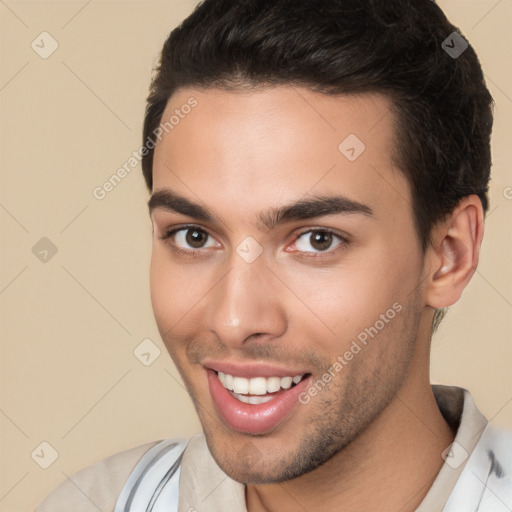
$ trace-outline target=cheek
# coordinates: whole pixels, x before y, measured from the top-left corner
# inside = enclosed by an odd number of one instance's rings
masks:
[[[152,307],[159,329],[163,322],[169,320],[168,316],[174,309],[175,294],[169,293],[173,286],[173,277],[168,265],[165,264],[164,259],[157,249],[153,249],[150,267],[150,290]]]
[[[193,263],[189,264],[178,264],[174,262],[165,247],[154,247],[151,258],[150,271],[150,289],[152,306],[155,319],[164,343],[168,345],[172,338],[174,346],[178,345],[180,339],[186,340],[198,332],[201,326],[201,320],[204,316],[204,310],[208,302],[208,294],[215,282],[212,278],[212,273],[207,264],[201,266]]]
[[[183,318],[191,307],[188,303],[193,293],[191,293],[194,286],[197,287],[197,281],[191,278],[186,269],[177,265],[173,264],[169,257],[162,248],[154,248],[151,259],[150,272],[150,285],[151,299],[154,315],[158,326],[161,332],[166,332]]]
[[[321,272],[313,270],[299,272],[289,269],[287,281],[293,278],[294,288],[298,297],[302,298],[303,304],[293,303],[305,313],[297,316],[302,331],[309,333],[306,338],[317,339],[325,351],[336,355],[345,350],[359,335],[377,324],[377,328],[384,326],[379,332],[390,331],[401,315],[396,309],[402,310],[417,282],[418,271],[417,262],[412,258],[408,261],[392,255],[392,250],[381,247],[347,260],[335,268]],[[383,321],[381,315],[385,316]]]

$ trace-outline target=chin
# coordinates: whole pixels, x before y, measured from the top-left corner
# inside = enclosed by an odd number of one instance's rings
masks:
[[[322,443],[321,449],[314,449],[312,444],[306,439],[286,443],[286,451],[283,451],[284,447],[283,441],[276,441],[279,445],[279,451],[275,449],[265,442],[268,438],[256,436],[252,437],[241,434],[234,438],[234,434],[221,435],[218,431],[210,432],[205,428],[205,436],[211,454],[219,467],[231,478],[239,483],[256,485],[263,484],[281,483],[301,476],[315,469],[337,453],[337,443],[333,442]]]

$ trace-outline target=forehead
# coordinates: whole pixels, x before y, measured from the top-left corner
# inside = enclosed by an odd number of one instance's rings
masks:
[[[393,217],[410,216],[411,209],[409,187],[406,179],[393,160],[396,147],[392,102],[383,95],[370,93],[331,96],[292,86],[280,86],[257,91],[226,91],[218,89],[197,90],[192,88],[179,90],[170,99],[161,120],[162,125],[174,116],[172,126],[157,144],[154,157],[153,190],[169,188],[191,199],[205,203],[213,209],[223,210],[220,214],[239,216],[288,202],[310,194],[340,193],[354,200],[367,204],[375,211]]]

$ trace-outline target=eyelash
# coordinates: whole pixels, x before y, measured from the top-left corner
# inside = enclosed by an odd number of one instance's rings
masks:
[[[349,244],[349,240],[344,236],[332,229],[328,228],[308,228],[294,235],[293,243],[295,243],[299,238],[308,233],[313,233],[317,232],[326,233],[330,233],[339,239],[340,243],[333,249],[320,252],[310,252],[298,251],[303,257],[316,259],[318,258],[327,257],[324,255],[331,255],[345,247]],[[174,253],[190,257],[198,257],[202,255],[203,249],[189,250],[184,249],[173,244],[170,240],[177,232],[184,230],[196,230],[205,234],[211,237],[211,235],[205,230],[195,225],[185,225],[180,227],[166,231],[162,236],[158,237],[165,242],[171,249]]]

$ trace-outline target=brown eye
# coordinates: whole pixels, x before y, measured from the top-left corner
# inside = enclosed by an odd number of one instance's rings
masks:
[[[211,235],[202,229],[193,226],[191,227],[184,227],[172,230],[166,233],[163,238],[167,240],[179,250],[199,253],[199,250],[216,247],[220,246]]]
[[[192,247],[197,249],[201,248],[207,239],[208,235],[204,232],[196,229],[187,229],[185,239],[186,243]]]
[[[300,234],[297,238],[294,244],[299,253],[300,252],[311,254],[327,252],[334,252],[333,249],[346,242],[345,238],[338,234],[325,229],[316,229],[314,230],[309,230]]]
[[[323,251],[329,248],[332,242],[332,237],[333,239],[332,233],[326,232],[319,231],[311,233],[310,238],[310,242],[312,247],[320,251]]]

